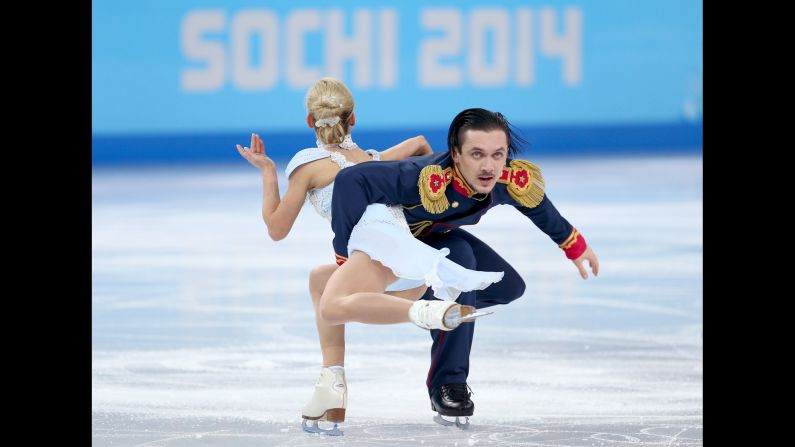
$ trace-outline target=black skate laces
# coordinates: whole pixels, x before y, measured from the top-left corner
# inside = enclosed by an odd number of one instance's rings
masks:
[[[456,383],[454,384],[448,384],[442,386],[442,392],[452,401],[459,401],[468,400],[470,396],[474,394],[468,384],[464,383]]]

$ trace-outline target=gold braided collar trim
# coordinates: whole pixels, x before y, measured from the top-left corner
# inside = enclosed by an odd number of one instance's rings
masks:
[[[501,177],[496,181],[507,185],[508,192],[512,198],[522,205],[531,208],[537,207],[543,199],[545,185],[540,168],[536,165],[530,162],[522,160],[511,160],[510,165],[504,168]]]
[[[429,165],[421,170],[418,181],[418,185],[421,202],[427,212],[433,214],[438,214],[442,213],[448,209],[449,203],[445,195],[446,186],[450,183],[451,177],[451,172],[450,168],[444,169],[439,165]]]

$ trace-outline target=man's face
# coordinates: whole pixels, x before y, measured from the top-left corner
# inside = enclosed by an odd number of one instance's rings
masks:
[[[508,146],[506,133],[500,129],[487,131],[469,129],[464,132],[461,139],[463,141],[460,153],[454,148],[452,154],[453,160],[459,171],[471,188],[477,192],[487,194],[493,189],[506,163]]]

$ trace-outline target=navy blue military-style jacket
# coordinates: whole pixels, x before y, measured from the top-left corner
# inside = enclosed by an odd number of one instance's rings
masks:
[[[332,201],[332,229],[334,233],[333,245],[337,264],[343,264],[349,255],[347,247],[351,232],[369,204],[401,205],[413,236],[420,238],[433,233],[445,232],[462,225],[474,225],[492,207],[503,204],[512,205],[529,219],[563,249],[569,259],[576,259],[585,251],[586,245],[581,235],[557,210],[544,192],[544,181],[539,168],[531,162],[515,159],[508,160],[493,190],[487,194],[475,193],[459,173],[448,151],[402,160],[361,163],[341,170],[335,179]]]

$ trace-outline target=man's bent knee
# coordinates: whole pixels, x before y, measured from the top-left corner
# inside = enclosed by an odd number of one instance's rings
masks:
[[[506,295],[507,295],[508,301],[509,302],[513,301],[523,296],[526,289],[526,285],[523,279],[517,274],[512,279],[511,284],[512,286]]]

